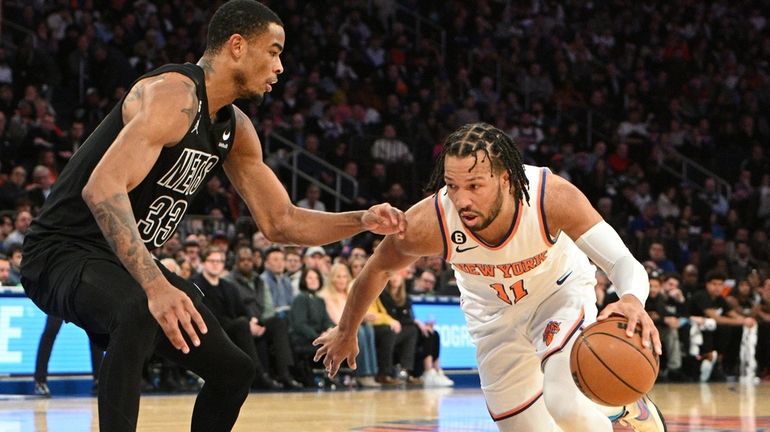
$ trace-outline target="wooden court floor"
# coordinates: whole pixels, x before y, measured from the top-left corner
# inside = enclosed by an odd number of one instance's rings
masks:
[[[496,430],[487,413],[480,389],[402,389],[382,391],[329,391],[290,393],[253,393],[248,397],[234,431],[286,432],[299,431],[321,432],[356,431],[364,432],[413,431],[492,432]],[[770,431],[770,382],[756,386],[748,386],[737,384],[666,384],[657,386],[651,395],[667,417],[669,431],[696,431],[711,432],[734,431]],[[88,397],[41,399],[4,397],[0,402],[0,432],[67,432],[96,431],[96,400]],[[190,395],[174,396],[147,396],[142,398],[139,432],[172,432],[189,430],[189,420],[194,398]]]

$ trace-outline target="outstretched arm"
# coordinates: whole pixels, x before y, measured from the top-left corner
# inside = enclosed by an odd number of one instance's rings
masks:
[[[245,201],[257,224],[268,239],[280,243],[291,243],[305,245],[320,245],[346,238],[365,230],[369,230],[379,234],[403,233],[406,224],[403,213],[387,204],[381,204],[364,211],[337,213],[329,213],[299,208],[292,204],[284,187],[273,172],[263,161],[260,141],[252,123],[243,112],[235,108],[237,126],[234,146],[224,164],[225,171],[239,193]]]
[[[186,353],[190,351],[179,329],[180,324],[197,347],[200,341],[190,321],[195,321],[202,333],[206,332],[205,323],[186,294],[172,286],[163,275],[141,239],[128,195],[147,175],[164,147],[176,145],[188,130],[197,113],[198,102],[194,85],[190,79],[174,72],[140,80],[130,91],[123,103],[122,112],[125,126],[95,168],[82,192],[82,197],[91,210],[105,238],[123,265],[146,292],[150,311],[161,326],[172,345]]]
[[[403,238],[388,235],[374,252],[353,284],[338,327],[317,339],[313,344],[319,346],[315,357],[316,361],[325,356],[324,364],[330,376],[334,376],[338,370],[341,363],[346,360],[351,367],[355,368],[355,359],[358,352],[356,337],[358,328],[368,309],[383,289],[391,273],[406,267],[422,256],[440,255],[444,249],[432,196],[421,201],[406,212],[407,228]]]
[[[606,273],[618,290],[620,300],[605,307],[598,317],[599,321],[615,313],[620,313],[628,319],[628,337],[632,336],[637,323],[641,324],[643,345],[653,348],[660,356],[662,349],[658,332],[650,317],[643,308],[649,291],[648,276],[642,265],[634,258],[617,233],[601,217],[581,191],[564,179],[556,175],[548,175],[544,205],[549,228],[553,231],[552,237],[562,231],[571,238],[584,253]]]

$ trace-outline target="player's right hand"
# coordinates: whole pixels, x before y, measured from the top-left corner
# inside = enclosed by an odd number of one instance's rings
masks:
[[[169,284],[165,284],[148,292],[148,306],[151,313],[158,323],[173,346],[185,354],[189,353],[190,349],[182,334],[180,327],[184,329],[194,346],[200,346],[200,337],[191,323],[195,322],[201,334],[205,334],[208,330],[202,317],[194,306],[189,296],[184,292]]]
[[[353,332],[351,336],[340,334],[338,328],[334,327],[323,334],[313,341],[313,346],[318,346],[314,359],[316,362],[322,359],[328,376],[332,378],[336,375],[342,363],[346,360],[350,368],[356,369],[356,358],[359,351],[357,337],[357,332]]]

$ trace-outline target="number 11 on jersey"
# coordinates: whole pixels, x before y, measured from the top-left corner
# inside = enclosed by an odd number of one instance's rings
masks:
[[[505,302],[510,305],[516,303],[528,294],[527,290],[524,287],[524,280],[519,280],[511,285],[509,289],[513,295],[513,303],[506,290],[505,285],[498,283],[490,284],[490,287],[496,291],[498,297]]]

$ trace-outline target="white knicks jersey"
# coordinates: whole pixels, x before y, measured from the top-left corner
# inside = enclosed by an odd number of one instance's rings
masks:
[[[486,314],[508,307],[537,307],[540,303],[563,287],[568,280],[573,288],[577,281],[587,297],[594,296],[595,268],[584,254],[566,234],[559,233],[554,240],[549,233],[542,199],[548,177],[554,175],[546,168],[524,165],[526,177],[529,181],[529,206],[524,201],[519,205],[507,234],[499,244],[490,245],[474,235],[463,223],[455,207],[449,198],[445,186],[436,194],[435,205],[445,247],[444,258],[453,268],[464,305],[474,305],[463,310],[482,310]]]

